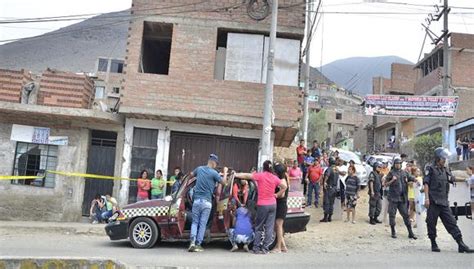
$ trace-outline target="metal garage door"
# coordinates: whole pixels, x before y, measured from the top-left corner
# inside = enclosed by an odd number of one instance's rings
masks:
[[[181,167],[185,173],[189,172],[198,166],[206,164],[210,153],[216,153],[220,159],[220,165],[229,167],[239,171],[248,171],[253,167],[257,167],[259,141],[256,139],[252,139],[200,134],[188,133],[172,132],[171,136],[169,156],[169,164],[168,171],[172,171],[177,166]]]

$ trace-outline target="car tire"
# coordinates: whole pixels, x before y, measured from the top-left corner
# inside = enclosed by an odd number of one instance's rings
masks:
[[[147,248],[151,248],[155,245],[159,238],[159,230],[155,222],[149,218],[143,217],[139,217],[132,221],[129,228],[129,238],[131,243],[134,248],[140,248],[142,249]]]

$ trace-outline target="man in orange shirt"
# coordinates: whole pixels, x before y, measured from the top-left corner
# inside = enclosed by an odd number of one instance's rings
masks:
[[[315,207],[318,208],[319,199],[320,183],[320,179],[323,173],[323,169],[321,168],[319,158],[317,158],[312,165],[308,167],[308,175],[306,179],[308,183],[308,196],[307,203],[308,207],[312,207],[312,194],[314,190],[315,202]]]

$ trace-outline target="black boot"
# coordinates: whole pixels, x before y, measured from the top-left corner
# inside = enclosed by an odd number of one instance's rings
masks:
[[[392,226],[391,224],[390,228],[391,226],[391,237],[393,238],[397,238],[395,227],[394,225]]]
[[[456,241],[458,244],[458,252],[461,253],[474,253],[474,250],[469,248],[463,241],[462,238],[457,239]]]
[[[376,223],[375,218],[370,218],[369,224],[370,223],[371,225],[375,225]]]
[[[327,221],[327,222],[331,222],[332,220],[332,214],[328,214]]]
[[[320,220],[320,222],[328,222],[328,214],[325,213],[323,219]]]
[[[411,225],[408,225],[407,227],[408,233],[408,237],[409,239],[413,239],[416,240],[417,238],[414,234],[412,230],[412,229]]]
[[[439,248],[435,239],[436,238],[430,238],[431,244],[431,248],[432,252],[440,252],[440,248]]]
[[[376,224],[380,224],[383,222],[379,220],[378,219],[376,216],[374,219]]]

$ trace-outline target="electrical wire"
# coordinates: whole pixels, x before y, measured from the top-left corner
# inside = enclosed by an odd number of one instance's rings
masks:
[[[201,9],[183,10],[171,12],[156,13],[141,15],[132,15],[136,17],[134,17],[129,19],[93,26],[80,29],[72,29],[67,31],[53,32],[47,33],[43,35],[33,37],[12,39],[0,40],[0,42],[11,42],[26,39],[30,40],[33,39],[46,36],[50,37],[51,36],[60,36],[65,35],[71,32],[84,31],[97,29],[102,28],[107,26],[111,26],[118,25],[124,23],[129,23],[134,20],[144,19],[150,17],[162,15],[170,15],[187,13],[202,12],[219,12],[224,10],[237,8],[239,6],[233,5],[229,6],[211,9]]]

